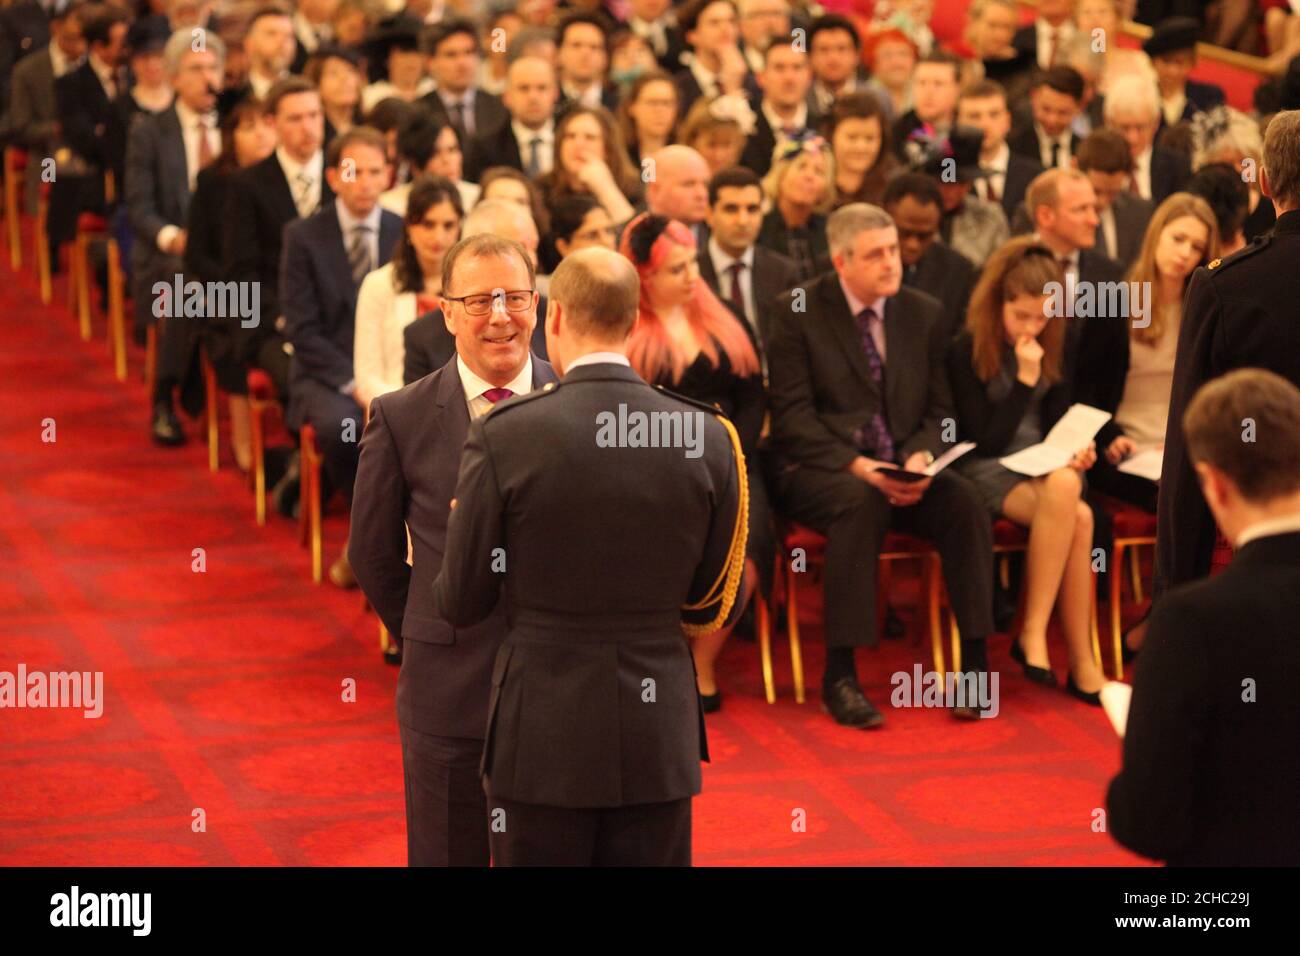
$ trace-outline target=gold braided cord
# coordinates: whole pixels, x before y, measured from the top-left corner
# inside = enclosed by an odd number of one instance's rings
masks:
[[[748,529],[749,492],[744,454],[734,425],[724,416],[718,415],[718,419],[728,431],[735,456],[738,471],[739,491],[739,505],[733,534],[725,565],[704,599],[697,603],[682,606],[684,611],[701,610],[721,601],[721,606],[717,615],[711,622],[702,624],[683,622],[683,630],[689,636],[698,636],[720,630],[734,606],[744,568]]]

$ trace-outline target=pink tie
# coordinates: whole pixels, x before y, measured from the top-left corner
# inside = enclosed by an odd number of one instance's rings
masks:
[[[481,396],[485,398],[494,405],[498,402],[514,395],[513,391],[507,388],[493,388],[484,391]]]

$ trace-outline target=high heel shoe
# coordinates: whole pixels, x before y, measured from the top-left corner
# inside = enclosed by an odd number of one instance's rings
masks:
[[[1032,682],[1054,688],[1058,686],[1054,673],[1050,668],[1039,667],[1028,663],[1024,652],[1017,638],[1013,638],[1011,643],[1010,652],[1012,659],[1021,665],[1025,677]]]
[[[1065,689],[1072,696],[1081,701],[1097,707],[1101,707],[1101,701],[1099,691],[1093,692],[1086,692],[1081,690],[1076,684],[1072,673],[1068,677]]]

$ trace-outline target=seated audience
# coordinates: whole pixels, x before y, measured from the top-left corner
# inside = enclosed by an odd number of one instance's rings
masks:
[[[827,217],[834,203],[834,160],[828,143],[821,136],[814,136],[785,146],[773,159],[771,170],[763,180],[764,191],[772,207],[764,218],[758,240],[759,244],[795,261],[798,281],[810,280],[831,268],[829,243],[826,235]]]
[[[397,153],[413,178],[422,174],[437,176],[449,180],[457,186],[462,208],[470,208],[479,198],[481,187],[462,178],[462,152],[458,133],[452,125],[438,122],[423,111],[418,111],[397,132]],[[399,216],[404,216],[406,203],[412,181],[406,181],[386,190],[381,197],[381,206]]]
[[[1150,511],[1155,512],[1157,485],[1150,480],[1118,471],[1117,466],[1134,453],[1163,448],[1185,293],[1193,271],[1218,256],[1218,229],[1212,210],[1202,198],[1186,193],[1174,193],[1159,206],[1152,217],[1138,256],[1125,280],[1150,291],[1145,312],[1129,302],[1129,322],[1092,323],[1081,346],[1075,395],[1077,400],[1113,414],[1097,435],[1098,461],[1088,479],[1099,490]]]
[[[1005,89],[993,80],[982,80],[969,85],[960,92],[957,107],[958,125],[980,129],[984,133],[977,162],[987,175],[974,181],[974,192],[978,198],[1001,206],[1008,223],[1022,202],[1028,185],[1044,168],[1036,159],[1013,152],[1006,141],[1012,122]]]
[[[609,62],[606,36],[613,28],[612,18],[602,12],[577,11],[563,16],[556,29],[557,43],[555,65],[560,94],[558,112],[562,113],[572,106],[582,106],[605,109],[612,112],[617,106],[619,90],[606,79]]]
[[[1188,17],[1172,17],[1157,23],[1150,37],[1143,43],[1143,50],[1151,59],[1157,76],[1161,115],[1160,123],[1161,129],[1174,126],[1225,102],[1225,95],[1222,88],[1214,84],[1190,80],[1189,75],[1196,67],[1198,58],[1196,48],[1201,28],[1195,19]]]
[[[947,137],[934,143],[920,158],[917,168],[937,180],[943,201],[942,236],[951,247],[980,267],[1010,236],[1009,226],[1000,203],[980,198],[973,193],[974,184],[987,175],[978,163],[983,134],[977,127],[956,126]]]
[[[1036,61],[1030,53],[1016,47],[1013,42],[1018,24],[1019,10],[1015,0],[974,0],[967,9],[968,22],[964,37],[970,53],[981,79],[998,82],[1013,100],[1019,98],[1036,66]]]
[[[334,139],[325,172],[335,196],[333,204],[285,228],[281,273],[281,305],[292,350],[286,423],[295,430],[308,422],[314,427],[328,482],[350,505],[356,473],[359,435],[365,420],[353,364],[353,343],[358,290],[367,273],[389,261],[402,231],[402,220],[379,205],[378,199],[391,174],[383,135],[368,127],[358,127]],[[330,581],[343,588],[356,586],[345,549],[329,570]]]
[[[1157,204],[1173,193],[1182,189],[1191,173],[1188,158],[1182,153],[1156,145],[1154,141],[1160,118],[1160,109],[1156,87],[1140,77],[1124,77],[1113,84],[1104,101],[1103,115],[1107,126],[1121,134],[1128,145],[1134,162],[1134,169],[1128,190]]]
[[[420,315],[438,308],[438,297],[441,292],[443,256],[459,239],[464,213],[458,189],[449,180],[425,174],[412,182],[403,216],[404,228],[390,262],[365,276],[357,296],[353,352],[357,399],[364,410],[376,396],[403,387],[404,330]]]
[[[465,168],[465,178],[479,183],[483,171],[489,167],[506,166],[521,170],[530,178],[535,178],[552,170],[555,148],[555,114],[559,93],[554,67],[541,57],[522,57],[510,64],[501,101],[509,113],[509,120],[494,128],[480,133],[469,151],[473,159]]]
[[[422,44],[427,57],[427,67],[435,82],[434,90],[417,101],[427,109],[436,121],[454,126],[463,149],[469,149],[475,138],[509,122],[509,114],[499,98],[477,87],[481,49],[476,28],[470,20],[447,17],[429,27],[424,34]],[[468,158],[471,165],[479,160],[471,154]]]
[[[961,61],[953,54],[943,51],[936,51],[920,59],[914,68],[911,87],[913,106],[895,122],[891,134],[897,156],[908,163],[930,143],[947,137],[955,122],[955,114],[961,79]]]
[[[393,98],[409,103],[421,100],[434,92],[435,80],[425,72],[425,57],[419,47],[420,23],[400,16],[381,27],[372,45],[372,63],[384,63],[386,78],[371,83],[363,89],[361,104],[363,113],[368,114],[381,101]]]
[[[725,94],[732,94],[755,89],[748,64],[740,50],[737,12],[733,0],[690,0],[677,9],[677,21],[689,49],[681,58],[683,66],[675,73],[680,103],[693,103],[698,99],[712,99]]]
[[[1125,267],[1131,266],[1137,256],[1155,205],[1148,200],[1132,193],[1128,188],[1134,168],[1133,158],[1121,135],[1110,129],[1098,128],[1080,144],[1076,157],[1078,169],[1085,174],[1093,186],[1097,198],[1099,219],[1096,249]]]
[[[363,79],[359,61],[353,54],[334,47],[321,47],[307,59],[303,75],[315,84],[320,92],[325,121],[325,143],[327,147],[334,137],[347,131],[360,122],[360,104]]]
[[[1055,66],[1036,75],[1030,90],[1030,118],[1020,123],[1006,139],[1012,151],[1040,164],[1044,169],[1071,168],[1070,158],[1076,150],[1079,140],[1072,127],[1080,111],[1085,93],[1084,80],[1078,71],[1068,66]]]
[[[740,164],[754,170],[761,176],[768,172],[774,150],[820,125],[820,117],[810,111],[808,100],[812,77],[807,55],[802,48],[787,42],[772,44],[763,54],[763,67],[756,79],[763,93],[755,105],[756,124],[742,153]]]
[[[1192,122],[1192,169],[1197,170],[1210,163],[1227,163],[1232,165],[1249,190],[1249,211],[1242,228],[1244,241],[1248,243],[1271,230],[1277,218],[1273,200],[1261,193],[1258,172],[1262,164],[1263,144],[1259,123],[1247,115],[1229,107],[1218,107],[1199,116]]]
[[[1186,191],[1205,200],[1213,212],[1216,222],[1219,238],[1219,255],[1225,258],[1242,249],[1246,244],[1243,234],[1243,227],[1249,207],[1250,189],[1242,180],[1239,172],[1232,166],[1226,163],[1211,163],[1198,168],[1189,180]]]
[[[617,109],[618,124],[628,151],[629,159],[637,169],[642,169],[642,160],[674,142],[674,130],[681,113],[676,84],[670,74],[662,70],[654,69],[641,74],[632,82]]]
[[[601,205],[591,196],[571,196],[560,201],[552,212],[551,231],[559,256],[563,258],[580,249],[595,246],[611,249],[616,249],[618,231]]]
[[[847,93],[836,99],[823,125],[824,131],[836,161],[835,188],[835,208],[854,202],[878,203],[889,179],[897,171],[897,163],[888,140],[889,128],[878,99],[869,92]]]
[[[864,90],[876,96],[880,103],[886,120],[890,125],[913,108],[911,90],[912,74],[918,55],[916,45],[901,29],[888,27],[868,33],[863,42],[863,59],[872,76],[864,85]]]
[[[126,114],[128,130],[136,114],[160,114],[172,105],[174,93],[166,72],[163,51],[170,35],[164,23],[157,19],[138,20],[129,27],[126,41],[130,82],[129,89],[118,98],[118,107]]]
[[[1070,384],[1064,380],[1064,316],[1049,316],[1049,283],[1064,283],[1064,273],[1053,252],[1035,239],[1023,236],[1007,243],[991,257],[973,293],[964,329],[953,343],[947,361],[960,439],[974,441],[977,447],[954,465],[976,488],[992,518],[1004,517],[1029,530],[1023,617],[1020,634],[1012,640],[1011,653],[1031,682],[1057,687],[1046,647],[1053,606],[1057,604],[1069,655],[1068,693],[1085,702],[1100,706],[1099,690],[1105,678],[1091,650],[1093,518],[1091,510],[1082,499],[1083,475],[1097,458],[1095,444],[1076,450],[1068,465],[1034,479],[1005,468],[998,459],[1041,442],[1071,404]]]
[[[1017,29],[1012,42],[1015,47],[1028,53],[1032,56],[1039,69],[1046,70],[1056,64],[1066,43],[1073,37],[1076,31],[1073,15],[1077,0],[1040,0],[1037,6],[1036,15],[1033,21]]]
[[[555,136],[555,162],[551,171],[537,179],[546,203],[549,207],[565,196],[577,194],[595,196],[617,224],[630,220],[641,191],[641,177],[631,163],[611,115],[601,107],[573,106],[558,120]]]
[[[807,47],[810,65],[813,74],[812,107],[819,114],[826,115],[838,97],[862,90],[866,82],[866,76],[860,69],[861,38],[853,21],[837,13],[829,12],[813,19],[807,30]]]
[[[1121,5],[1125,0],[1079,0],[1074,17],[1078,35],[1085,38],[1099,37],[1105,44],[1100,51],[1105,60],[1098,81],[1098,94],[1108,98],[1114,85],[1125,78],[1138,79],[1154,87],[1157,79],[1155,69],[1146,53],[1122,45],[1119,41],[1123,22],[1127,13]]]
[[[773,567],[774,545],[766,496],[758,465],[758,441],[766,409],[764,384],[754,338],[743,321],[726,308],[700,278],[695,239],[686,225],[656,214],[641,214],[625,228],[619,250],[635,265],[642,284],[639,318],[626,346],[631,367],[646,381],[719,408],[735,425],[749,470],[749,535],[746,547],[746,573],[737,599],[743,607],[758,586],[760,570]],[[693,640],[698,687],[706,713],[722,706],[713,665],[731,628],[724,628]]]
[[[710,100],[698,100],[689,108],[678,130],[677,142],[698,152],[706,161],[710,175],[739,164],[748,138],[756,126],[757,118],[752,108],[743,96],[729,95]]]
[[[768,351],[771,416],[770,488],[777,512],[827,536],[823,577],[826,660],[822,699],[836,723],[859,728],[879,727],[885,719],[864,695],[857,677],[853,648],[877,643],[877,560],[889,528],[925,536],[937,546],[960,633],[963,672],[986,670],[985,641],[992,631],[992,530],[988,514],[974,486],[951,468],[910,482],[889,476],[888,468],[921,473],[936,454],[944,451],[943,422],[954,415],[944,362],[948,343],[939,301],[925,293],[903,287],[897,230],[886,212],[858,203],[832,212],[827,226],[834,270],[805,284],[802,295],[783,295]],[[962,706],[955,716],[977,717],[978,707]]]
[[[702,241],[709,208],[708,187],[711,176],[707,163],[698,152],[685,145],[671,145],[662,149],[651,157],[653,173],[646,185],[646,207],[649,212],[679,221],[689,227],[698,241]]]

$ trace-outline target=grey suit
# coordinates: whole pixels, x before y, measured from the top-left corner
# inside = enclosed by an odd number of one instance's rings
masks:
[[[486,805],[477,774],[486,724],[492,662],[507,630],[503,608],[472,628],[455,628],[435,612],[431,587],[442,565],[450,507],[470,418],[454,354],[443,368],[402,389],[373,399],[370,420],[363,435],[351,517],[349,558],[362,589],[391,634],[403,644],[403,658],[397,684],[396,705],[403,746],[410,865],[488,865]],[[533,356],[533,388],[557,380],[550,365]],[[408,528],[414,563],[406,564]]]
[[[37,149],[45,148],[53,141],[57,124],[57,105],[53,63],[48,48],[26,57],[17,64],[13,71],[11,109],[9,119],[9,130],[15,142],[28,148]]]

